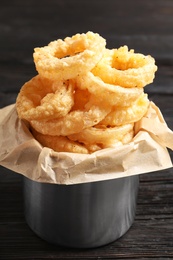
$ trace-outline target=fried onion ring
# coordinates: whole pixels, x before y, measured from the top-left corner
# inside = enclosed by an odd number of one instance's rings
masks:
[[[102,125],[111,126],[126,124],[139,121],[144,115],[147,111],[149,103],[148,96],[147,94],[142,93],[136,101],[132,103],[132,105],[128,107],[122,107],[124,106],[118,107],[113,107],[112,111],[98,124]]]
[[[63,40],[59,39],[55,41],[50,42],[47,46],[39,48],[35,48],[33,56],[36,68],[39,74],[47,78],[54,80],[59,80],[63,79],[64,80],[74,78],[79,74],[90,70],[98,63],[102,56],[104,52],[106,43],[105,39],[98,34],[89,31],[85,34],[77,34],[71,37],[67,37]]]
[[[34,130],[32,130],[32,133],[35,138],[38,142],[42,144],[42,146],[50,148],[57,152],[66,152],[79,153],[88,154],[89,152],[87,148],[83,145],[79,143],[68,139],[67,137],[63,136],[56,136],[44,135]]]
[[[74,141],[78,141],[85,144],[100,144],[104,146],[102,147],[109,147],[117,143],[117,142],[121,142],[124,143],[123,138],[126,137],[125,140],[129,142],[129,140],[127,140],[127,134],[132,132],[133,130],[134,124],[132,123],[130,124],[126,124],[121,126],[109,127],[102,125],[91,127],[85,129],[81,132],[77,134],[69,135],[68,134],[68,138]],[[132,138],[133,134],[131,137]]]
[[[74,87],[73,85],[73,81],[71,80],[64,82],[54,82],[47,79],[41,77],[38,75],[34,77],[30,81],[26,82],[21,89],[16,101],[16,107],[20,118],[28,120],[28,121],[33,120],[58,118],[64,116],[69,112],[72,107],[74,103],[73,96],[73,91]]]
[[[140,87],[138,88],[144,87],[148,84],[152,83],[155,76],[155,72],[157,71],[157,67],[155,64],[155,60],[149,55],[146,56],[142,54],[138,53],[134,53],[134,49],[129,51],[127,46],[123,46],[118,49],[106,49],[104,56],[100,61],[94,68],[92,71],[95,76],[99,76],[104,82],[110,84],[119,85],[123,87],[129,88]]]
[[[105,83],[102,79],[97,76],[94,76],[93,72],[88,72],[85,74],[81,75],[77,77],[77,83],[79,88],[82,89],[87,89],[90,93],[94,95],[103,102],[109,102],[110,105],[125,106],[129,106],[132,102],[136,100],[143,91],[143,89],[141,88],[125,88],[117,85],[109,84]]]
[[[88,127],[98,124],[111,110],[111,108],[109,104],[103,104],[95,100],[93,102],[92,97],[86,105],[86,109],[82,110],[76,110],[69,112],[66,116],[56,119],[57,118],[50,120],[31,120],[30,122],[32,127],[37,131],[45,135],[50,135],[54,136],[59,135],[65,136],[70,134],[77,133]]]

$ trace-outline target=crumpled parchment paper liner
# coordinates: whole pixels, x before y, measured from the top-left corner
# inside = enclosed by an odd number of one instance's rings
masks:
[[[150,105],[146,114],[139,122],[135,124],[135,136],[132,142],[115,148],[109,148],[101,150],[91,154],[80,154],[60,152],[59,153],[45,147],[43,148],[33,137],[26,122],[20,120],[17,115],[15,103],[0,110],[0,165],[19,173],[33,180],[41,182],[64,184],[73,184],[99,181],[118,178],[160,170],[172,167],[171,159],[167,148],[173,149],[173,133],[168,127],[158,107],[151,101]]]

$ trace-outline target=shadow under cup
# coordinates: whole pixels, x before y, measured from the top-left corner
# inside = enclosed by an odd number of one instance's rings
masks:
[[[70,185],[65,185],[45,183],[40,183],[24,177],[24,204],[26,221],[30,228],[40,237],[50,243],[62,246],[77,248],[92,248],[105,245],[114,241],[126,233],[134,221],[136,209],[137,198],[139,183],[139,176],[137,175],[110,180]]]

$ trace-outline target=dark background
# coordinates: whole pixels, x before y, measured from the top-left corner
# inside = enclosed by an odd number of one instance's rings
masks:
[[[97,0],[27,0],[0,0],[0,108],[15,102],[16,96],[23,84],[36,74],[35,66],[32,57],[34,48],[46,45],[51,41],[68,36],[89,31],[97,32],[107,39],[107,48],[117,48],[126,45],[138,52],[155,57],[158,68],[154,82],[145,88],[151,100],[159,106],[169,127],[173,130],[173,0],[147,0],[143,1],[133,0]],[[22,185],[22,177],[0,166],[0,259],[119,259],[173,259],[173,173],[172,169],[154,173],[140,175],[140,187],[135,222],[127,234],[110,245],[94,250],[70,250],[52,246],[47,244],[32,233],[26,224],[23,214]]]
[[[36,74],[35,68],[32,57],[34,47],[47,45],[50,41],[75,34],[90,31],[97,32],[107,39],[107,46],[110,48],[116,48],[122,45],[128,45],[129,48],[133,48],[137,52],[141,52],[145,54],[151,54],[156,60],[158,65],[164,61],[164,66],[172,65],[173,55],[173,2],[169,0],[133,1],[123,0],[119,1],[115,0],[100,1],[88,0],[77,1],[73,0],[45,0],[39,1],[31,0],[27,1],[19,0],[1,0],[0,5],[0,79],[1,93],[18,92],[24,82]],[[162,66],[154,82],[161,92],[161,88],[165,88],[165,79],[169,85],[168,80],[172,75],[168,73],[163,82],[160,82]],[[159,92],[155,87],[151,91]]]

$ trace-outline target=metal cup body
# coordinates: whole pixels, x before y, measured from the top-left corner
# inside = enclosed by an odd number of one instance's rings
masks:
[[[44,183],[37,182],[24,177],[24,201],[26,221],[31,229],[40,237],[48,242],[62,246],[77,248],[92,248],[105,245],[114,241],[127,232],[134,220],[135,215],[139,180],[139,176],[131,176],[117,179],[70,185],[64,185]]]

